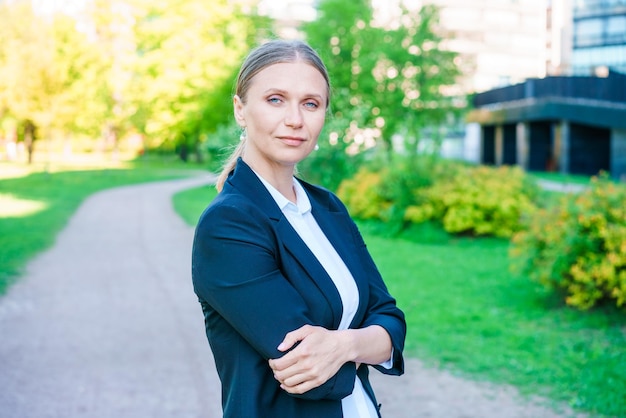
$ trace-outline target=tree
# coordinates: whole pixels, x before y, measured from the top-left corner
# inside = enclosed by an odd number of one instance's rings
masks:
[[[147,146],[196,150],[200,141],[228,120],[232,112],[230,93],[234,75],[242,57],[257,34],[259,19],[242,13],[231,0],[91,0],[83,11],[70,15],[58,13],[35,14],[29,0],[17,0],[9,3],[0,3],[0,118],[11,117],[21,126],[28,120],[38,127],[41,137],[53,131],[69,134],[80,134],[94,138],[106,136],[116,148],[118,138],[132,131],[145,135]]]
[[[24,129],[25,126],[50,126],[53,118],[52,106],[59,88],[53,63],[53,47],[46,24],[34,14],[29,4],[23,2],[1,5],[0,18],[0,93],[5,114],[11,115],[17,122],[15,132],[17,138],[27,141],[28,161],[31,162],[34,142],[34,129]]]
[[[321,0],[317,20],[304,26],[304,31],[310,44],[320,51],[328,67],[334,87],[332,112],[335,123],[349,145],[347,150],[353,153],[376,144],[387,150],[392,151],[392,137],[396,134],[402,134],[408,152],[417,152],[417,143],[424,128],[442,123],[448,114],[455,111],[454,98],[444,94],[445,87],[453,84],[459,72],[454,63],[455,54],[440,48],[441,39],[435,32],[439,11],[433,6],[424,6],[417,10],[410,10],[401,6],[398,17],[389,22],[374,22],[372,6],[368,0],[356,0],[349,2],[338,0]]]
[[[203,133],[215,131],[220,124],[226,122],[231,114],[231,101],[225,91],[230,89],[234,73],[254,34],[254,19],[242,14],[229,0],[217,0],[209,2],[201,0],[175,0],[155,2],[150,0],[133,0],[135,57],[131,67],[131,77],[125,99],[132,109],[130,119],[136,128],[146,135],[152,146],[177,147],[181,152],[181,158],[186,156],[185,150],[192,151],[197,149]]]
[[[60,14],[39,15],[33,12],[30,2],[19,1],[2,6],[0,17],[0,100],[5,112],[16,118],[24,128],[24,139],[29,150],[29,162],[32,158],[34,136],[32,127],[36,127],[45,135],[50,135],[52,131],[92,134],[98,130],[99,110],[98,101],[102,64],[99,56],[84,34],[76,30],[76,22],[68,16]]]
[[[77,22],[75,18],[58,13],[52,17],[51,33],[54,44],[54,51],[53,63],[59,85],[59,90],[56,96],[53,122],[52,126],[67,135],[74,134],[82,135],[93,138],[99,135],[108,117],[109,111],[107,89],[107,77],[109,70],[106,59],[101,50],[87,32],[82,32],[77,29]]]

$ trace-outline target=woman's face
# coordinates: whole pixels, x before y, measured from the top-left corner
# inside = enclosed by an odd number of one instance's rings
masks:
[[[308,156],[315,146],[320,132],[324,124],[328,91],[326,80],[316,68],[306,63],[298,61],[293,63],[278,63],[267,67],[254,76],[245,98],[245,103],[236,95],[234,99],[235,117],[240,126],[246,128],[248,140],[243,159],[257,171],[278,166],[293,166]]]

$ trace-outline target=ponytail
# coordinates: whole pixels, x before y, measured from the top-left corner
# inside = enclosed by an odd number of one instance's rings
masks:
[[[218,192],[221,192],[226,181],[229,175],[234,169],[236,165],[239,158],[243,156],[245,145],[247,139],[244,135],[224,165],[221,172],[217,178],[215,186]]]

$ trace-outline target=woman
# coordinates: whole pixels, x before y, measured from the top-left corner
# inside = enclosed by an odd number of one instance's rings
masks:
[[[248,418],[255,417],[284,418],[377,417],[381,414],[368,379],[368,364],[389,375],[403,374],[403,350],[406,328],[403,313],[397,308],[344,205],[332,193],[294,178],[294,167],[314,150],[328,110],[330,90],[327,71],[316,53],[304,42],[276,40],[265,44],[252,51],[244,62],[239,74],[234,99],[234,116],[245,133],[217,182],[218,195],[202,215],[197,226],[193,244],[192,273],[194,288],[203,309],[207,335],[221,380],[224,417]]]

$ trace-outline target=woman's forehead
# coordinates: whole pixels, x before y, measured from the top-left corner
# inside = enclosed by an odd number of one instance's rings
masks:
[[[325,78],[315,66],[307,63],[298,61],[293,63],[280,63],[269,65],[255,75],[250,81],[250,87],[248,93],[256,95],[279,94],[289,96],[305,96],[310,98],[315,97],[328,104],[329,94],[329,87]]]
[[[323,74],[314,66],[306,62],[298,61],[297,62],[279,63],[269,65],[258,72],[252,79],[253,84],[257,80],[266,81],[270,81],[283,84],[289,84],[293,82],[300,84],[305,80],[309,83],[313,83],[327,90],[328,84]]]

